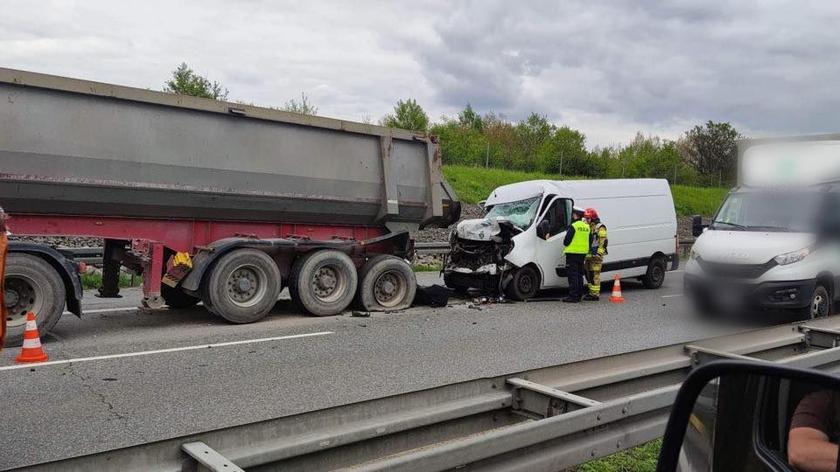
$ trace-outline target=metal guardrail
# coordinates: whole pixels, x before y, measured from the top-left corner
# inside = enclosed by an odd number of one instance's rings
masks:
[[[840,369],[840,316],[794,325],[784,325],[686,344],[680,344],[459,383],[346,405],[43,464],[32,470],[85,471],[89,470],[154,471],[190,470],[198,464],[213,471],[259,468],[282,470],[441,471],[467,467],[471,470],[505,470],[529,472],[554,472],[661,437],[679,385],[694,367],[719,358],[748,358],[832,371]]]

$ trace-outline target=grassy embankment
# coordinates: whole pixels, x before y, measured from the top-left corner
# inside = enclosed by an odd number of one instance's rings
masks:
[[[462,201],[466,203],[476,203],[487,198],[491,191],[498,186],[528,180],[547,179],[551,180],[576,179],[575,177],[561,177],[556,175],[533,172],[512,171],[501,169],[490,169],[453,165],[448,165],[443,168],[444,175]],[[679,216],[687,216],[697,214],[708,216],[713,215],[729,190],[722,188],[693,187],[678,185],[671,185],[676,211]]]

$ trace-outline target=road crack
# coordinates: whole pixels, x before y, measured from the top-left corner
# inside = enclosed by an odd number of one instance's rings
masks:
[[[81,381],[81,385],[93,395],[97,398],[100,403],[106,407],[110,417],[114,420],[122,422],[125,430],[128,430],[128,424],[129,418],[120,413],[115,407],[111,401],[109,401],[104,393],[98,391],[91,382],[91,377],[86,377],[81,373],[76,370],[74,365],[72,362],[68,364],[68,369],[71,375],[75,376]]]

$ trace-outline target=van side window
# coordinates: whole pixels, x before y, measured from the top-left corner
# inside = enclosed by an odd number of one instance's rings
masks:
[[[567,204],[568,200],[562,199],[557,199],[552,202],[545,215],[544,219],[549,221],[549,237],[554,236],[566,230],[569,223],[567,212]]]

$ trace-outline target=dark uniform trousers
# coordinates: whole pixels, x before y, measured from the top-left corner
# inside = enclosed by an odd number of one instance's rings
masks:
[[[584,284],[583,280],[584,274],[584,266],[586,255],[584,254],[576,254],[568,253],[565,255],[566,259],[566,266],[569,288],[569,296],[574,299],[580,300],[583,295]]]

